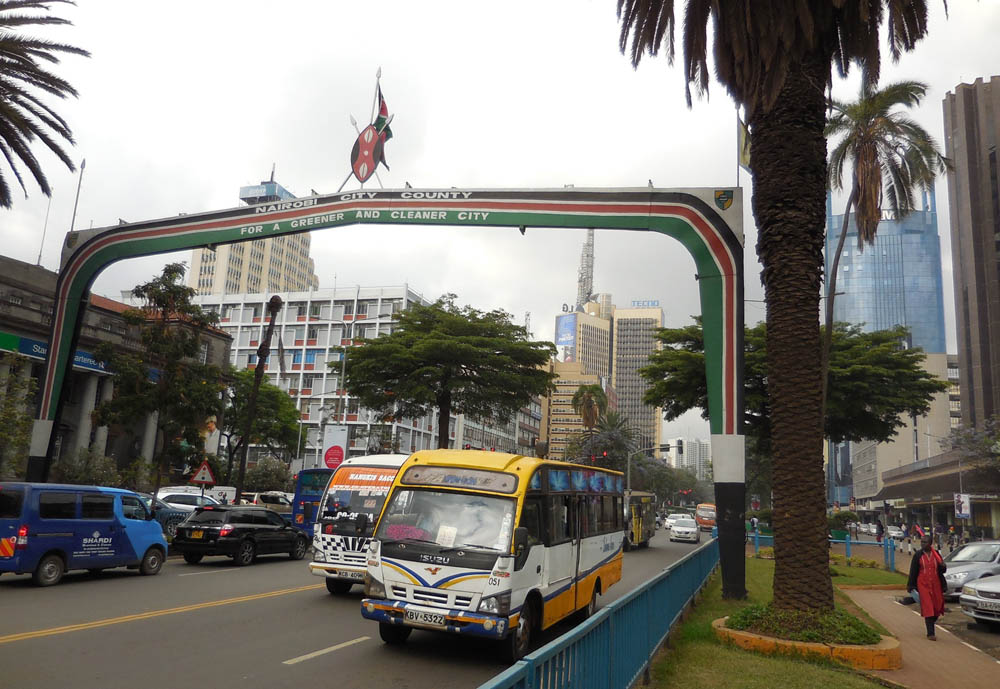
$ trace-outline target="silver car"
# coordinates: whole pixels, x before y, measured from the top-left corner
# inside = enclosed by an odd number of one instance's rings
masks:
[[[700,542],[700,531],[695,520],[688,518],[681,518],[675,520],[669,529],[670,541],[687,541],[696,543]]]
[[[960,603],[962,612],[978,621],[1000,626],[1000,576],[992,576],[969,582],[961,588]]]
[[[948,554],[944,559],[947,566],[945,577],[947,585],[946,597],[958,597],[963,587],[981,578],[1000,574],[1000,541],[978,541],[964,544]]]

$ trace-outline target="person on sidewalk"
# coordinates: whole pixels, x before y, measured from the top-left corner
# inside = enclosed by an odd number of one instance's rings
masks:
[[[914,554],[910,568],[907,589],[920,606],[922,616],[925,620],[928,640],[936,640],[935,623],[944,612],[944,592],[947,587],[944,574],[947,568],[939,553],[933,546],[933,538],[930,533],[921,536],[921,550]]]
[[[884,531],[884,527],[881,519],[876,519],[876,539],[879,544],[881,544],[883,539]]]

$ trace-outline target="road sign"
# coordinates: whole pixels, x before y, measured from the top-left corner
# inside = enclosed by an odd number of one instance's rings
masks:
[[[955,512],[955,517],[961,519],[971,519],[971,496],[968,494],[954,494]]]
[[[213,474],[207,460],[202,462],[202,463],[196,473],[189,481],[191,483],[206,485],[214,485],[216,482]]]

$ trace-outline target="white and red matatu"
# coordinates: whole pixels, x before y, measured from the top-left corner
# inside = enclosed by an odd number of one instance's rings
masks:
[[[743,386],[743,272],[742,197],[740,189],[691,188],[687,189],[564,189],[415,189],[345,192],[68,233],[65,241],[52,322],[39,422],[48,422],[48,431],[58,415],[62,388],[90,285],[103,268],[121,259],[363,223],[417,225],[577,228],[658,232],[679,240],[695,260],[702,309],[712,435],[734,450],[742,442]]]

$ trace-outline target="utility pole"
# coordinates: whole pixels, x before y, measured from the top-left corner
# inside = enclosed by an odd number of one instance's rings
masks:
[[[254,382],[247,405],[247,417],[244,429],[244,443],[242,448],[239,472],[236,488],[236,505],[242,497],[246,471],[248,451],[252,436],[253,423],[255,419],[258,393],[266,366],[266,361],[270,352],[270,344],[277,314],[284,304],[278,295],[274,295],[269,301],[267,307],[269,315],[269,320],[265,335],[257,351],[257,363]]]

